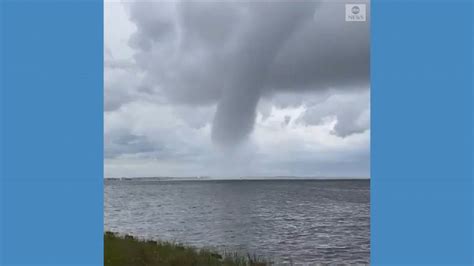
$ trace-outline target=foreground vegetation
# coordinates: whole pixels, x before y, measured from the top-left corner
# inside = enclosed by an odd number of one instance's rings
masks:
[[[255,256],[242,256],[236,253],[229,253],[219,254],[208,249],[199,249],[176,243],[160,241],[141,240],[129,235],[122,236],[111,232],[106,232],[104,236],[104,266],[139,266],[143,265],[152,266],[158,265],[163,266],[241,266],[262,266],[271,264]]]

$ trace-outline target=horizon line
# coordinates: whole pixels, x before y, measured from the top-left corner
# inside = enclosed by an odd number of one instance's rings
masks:
[[[168,176],[158,176],[150,177],[137,176],[133,177],[104,177],[104,179],[156,179],[172,181],[173,180],[192,181],[196,180],[197,181],[202,180],[200,181],[213,180],[371,180],[370,176],[368,177],[315,177],[293,176],[259,176],[251,177],[253,176],[245,177],[222,177],[200,176],[183,176],[179,177],[173,176],[174,177]]]

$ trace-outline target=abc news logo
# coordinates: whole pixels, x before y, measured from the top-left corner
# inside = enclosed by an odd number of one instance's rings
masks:
[[[346,4],[345,7],[345,21],[350,21],[348,22],[357,21],[366,21],[366,4]]]

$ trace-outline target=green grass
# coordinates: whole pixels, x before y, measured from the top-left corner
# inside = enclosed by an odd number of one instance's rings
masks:
[[[208,249],[199,249],[176,243],[160,241],[141,240],[129,235],[122,236],[111,232],[106,232],[104,236],[104,266],[139,266],[143,265],[152,266],[158,265],[163,266],[221,266],[259,266],[272,265],[268,262],[255,256],[242,256],[236,253],[228,253],[220,254]]]

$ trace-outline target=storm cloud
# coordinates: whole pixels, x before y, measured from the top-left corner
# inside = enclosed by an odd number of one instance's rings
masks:
[[[264,130],[276,125],[289,135],[285,139],[295,152],[300,144],[295,136],[303,133],[306,141],[312,137],[308,130],[324,131],[329,135],[317,141],[322,142],[331,136],[343,139],[355,136],[352,140],[344,140],[355,145],[347,149],[347,153],[361,158],[357,168],[366,175],[368,147],[368,138],[362,136],[370,130],[369,37],[369,22],[346,22],[344,3],[324,1],[301,1],[164,1],[142,1],[106,4],[106,26],[105,77],[105,95],[106,127],[114,128],[113,124],[120,122],[108,118],[122,114],[122,118],[133,109],[136,120],[143,105],[160,105],[161,113],[153,120],[150,114],[145,115],[150,127],[157,129],[168,126],[160,124],[163,116],[173,119],[178,128],[190,135],[199,135],[199,141],[208,142],[210,146],[189,148],[195,154],[189,155],[203,158],[201,153],[212,153],[214,148],[229,150],[250,149],[254,154],[271,152],[262,146]],[[156,137],[142,125],[126,129],[105,131],[111,139],[105,153],[112,158],[120,157],[120,149],[125,154],[155,154],[173,153],[172,143],[186,145],[181,141],[171,140],[167,143]],[[107,28],[116,27],[116,20],[121,20],[124,36],[119,42],[112,30],[108,41]],[[322,144],[312,151],[332,153]],[[126,12],[115,17],[118,4]],[[331,167],[315,163],[315,168],[324,169]],[[199,163],[211,163],[212,159],[207,158]],[[176,137],[173,128],[166,132]],[[370,9],[369,1],[357,1],[365,4]],[[116,53],[128,54],[120,59]],[[285,163],[271,155],[280,165]],[[310,162],[309,151],[304,161]],[[359,162],[359,158],[351,158],[354,163]],[[273,121],[281,113],[280,121]],[[353,148],[361,152],[350,152]],[[273,132],[267,136],[276,137]]]
[[[213,140],[220,145],[234,145],[242,140],[253,130],[257,104],[263,94],[271,94],[285,91],[339,89],[346,90],[358,87],[368,88],[369,64],[368,23],[348,23],[344,21],[344,5],[319,3],[313,1],[283,2],[204,2],[185,1],[181,2],[137,2],[130,5],[131,19],[137,27],[129,43],[137,49],[136,60],[156,89],[163,91],[167,97],[181,104],[218,104],[212,127]]]

